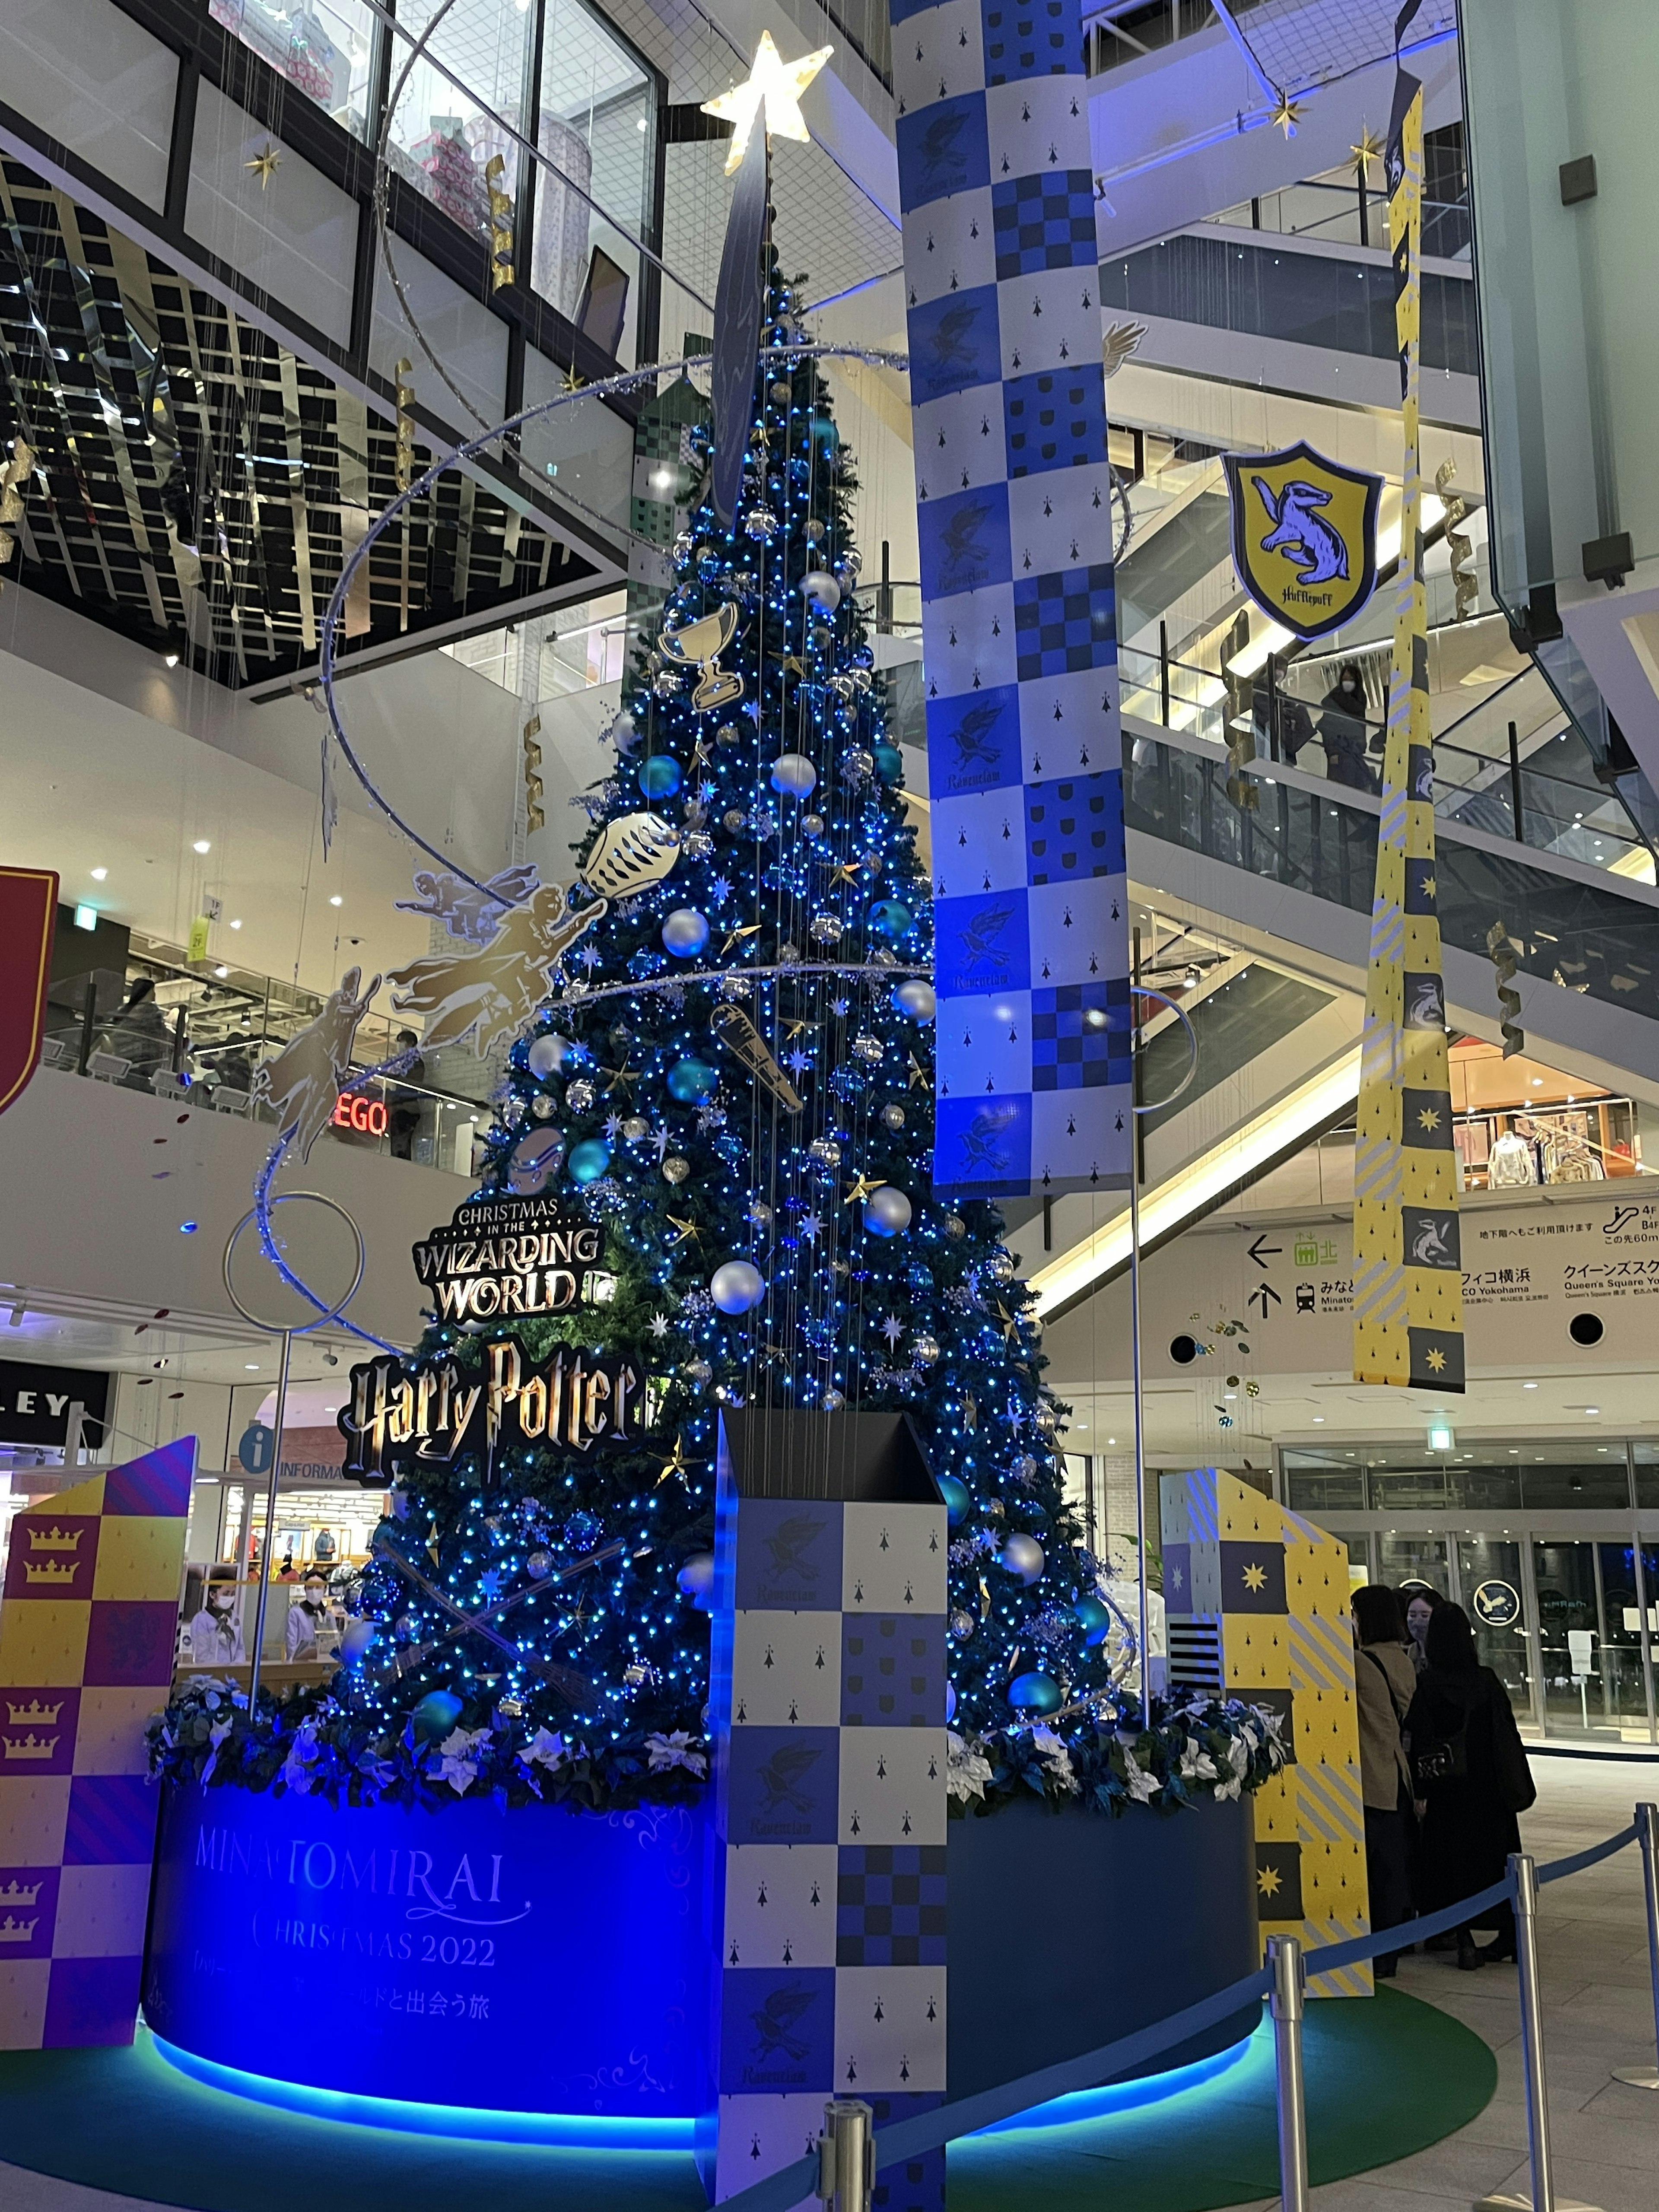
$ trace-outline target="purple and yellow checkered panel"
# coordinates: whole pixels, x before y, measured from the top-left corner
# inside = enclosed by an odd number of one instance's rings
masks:
[[[1112,516],[1091,146],[1079,0],[1008,7],[998,0],[893,0],[892,36],[914,416],[934,871],[938,1049],[935,1183],[958,1194],[989,1197],[1121,1185],[1130,1161],[1128,939],[1117,684]]]
[[[136,2013],[158,1799],[145,1777],[144,1721],[165,1699],[171,1680],[185,1525],[195,1463],[195,1439],[185,1439],[94,1477],[15,1516],[0,1609],[0,2049],[26,2049],[131,2042]]]

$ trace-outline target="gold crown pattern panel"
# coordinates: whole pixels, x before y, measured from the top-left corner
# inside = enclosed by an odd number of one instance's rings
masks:
[[[1261,1934],[1294,1933],[1309,1949],[1368,1932],[1367,1879],[1346,1546],[1219,1468],[1162,1476],[1160,1508],[1171,1696],[1186,1690],[1233,1698],[1273,1713],[1288,1759],[1283,1771],[1253,1796],[1258,1914]],[[1310,1978],[1311,1996],[1364,1996],[1372,1991],[1369,1963]]]

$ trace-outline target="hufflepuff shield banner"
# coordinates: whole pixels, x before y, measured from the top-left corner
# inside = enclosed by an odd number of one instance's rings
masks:
[[[1224,456],[1230,494],[1232,552],[1237,575],[1246,593],[1270,619],[1305,641],[1322,637],[1358,616],[1375,589],[1380,477],[1328,460],[1302,441],[1279,453]]]

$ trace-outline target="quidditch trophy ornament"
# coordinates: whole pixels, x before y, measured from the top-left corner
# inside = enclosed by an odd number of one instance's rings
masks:
[[[733,641],[738,623],[739,609],[728,600],[715,611],[673,631],[665,626],[657,642],[664,659],[678,667],[699,669],[699,678],[691,695],[691,705],[699,712],[712,711],[731,704],[743,696],[744,683],[741,675],[719,668],[718,655]]]

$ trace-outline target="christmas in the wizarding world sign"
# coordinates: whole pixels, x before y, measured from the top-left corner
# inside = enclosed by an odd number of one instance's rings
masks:
[[[437,1227],[411,1251],[418,1279],[435,1293],[436,1320],[455,1323],[550,1316],[607,1301],[614,1288],[614,1279],[603,1270],[603,1231],[586,1218],[564,1214],[554,1197],[468,1201],[458,1208],[448,1227]]]

